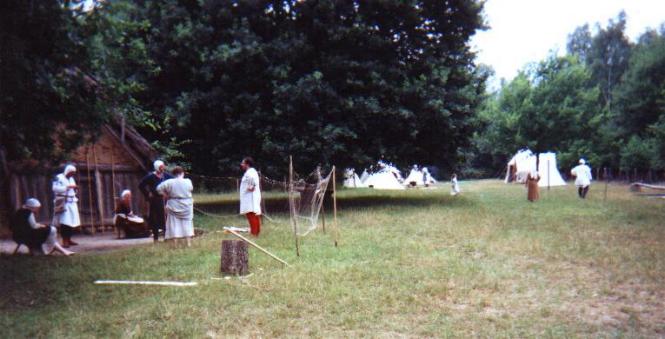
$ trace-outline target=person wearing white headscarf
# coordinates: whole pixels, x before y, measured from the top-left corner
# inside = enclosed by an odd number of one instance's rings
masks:
[[[26,245],[31,253],[35,250],[47,254],[51,254],[56,251],[68,256],[75,253],[63,248],[57,241],[57,229],[53,226],[47,226],[36,222],[35,214],[41,209],[41,204],[36,198],[29,198],[18,211],[15,212],[11,225],[15,240],[19,243],[15,251],[16,252],[22,244]]]
[[[115,210],[114,223],[115,227],[123,234],[125,238],[140,238],[148,236],[150,232],[147,228],[143,219],[133,213],[132,206],[132,192],[128,189],[124,189],[120,195],[120,198],[117,202]]]
[[[38,224],[35,217],[42,205],[36,198],[28,198],[19,210],[15,212],[11,224],[13,235],[18,244],[14,253],[16,253],[22,244],[27,246],[32,255],[35,251],[42,253],[51,254],[59,252],[67,256],[74,254],[74,252],[64,249],[58,242],[58,230],[53,226],[47,226],[43,224]]]
[[[77,198],[78,187],[74,178],[77,171],[76,167],[70,164],[65,167],[63,173],[57,175],[52,185],[52,189],[54,194],[54,224],[60,227],[61,235],[63,239],[63,247],[67,248],[79,244],[71,240],[75,228],[79,227],[81,223],[78,207],[78,196]]]
[[[585,159],[579,159],[579,165],[575,167],[571,170],[571,175],[576,177],[575,184],[578,189],[578,196],[584,200],[589,190],[592,179],[592,173],[590,167],[586,163]]]
[[[165,230],[166,219],[164,207],[165,202],[164,199],[157,190],[158,185],[167,180],[173,178],[166,171],[166,166],[164,162],[160,160],[155,160],[153,164],[154,171],[145,176],[138,185],[139,190],[140,190],[145,198],[149,203],[149,208],[148,223],[152,230],[154,242],[157,242],[159,238],[159,230]]]
[[[192,197],[193,185],[190,179],[184,178],[184,171],[182,167],[176,166],[173,170],[174,178],[165,181],[158,185],[157,191],[165,197],[166,201],[166,209],[167,215],[165,237],[166,240],[174,239],[174,245],[177,246],[178,239],[185,238],[188,247],[191,246],[191,239],[194,235],[193,220],[193,199]]]

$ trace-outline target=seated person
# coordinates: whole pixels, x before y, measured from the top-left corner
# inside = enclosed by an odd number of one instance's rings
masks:
[[[116,207],[115,226],[124,233],[126,238],[137,238],[149,236],[149,232],[142,218],[137,216],[133,213],[131,205],[132,199],[131,191],[126,189],[122,193]]]
[[[16,253],[22,244],[27,246],[32,254],[36,251],[42,253],[52,254],[53,252],[57,251],[67,256],[74,254],[75,252],[69,251],[61,246],[56,239],[57,231],[55,227],[38,224],[35,219],[35,214],[39,211],[41,204],[37,199],[31,198],[26,200],[25,204],[15,213],[11,223],[13,238],[18,244],[14,253]]]

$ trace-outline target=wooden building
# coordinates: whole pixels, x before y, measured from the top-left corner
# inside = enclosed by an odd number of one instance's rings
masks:
[[[152,170],[152,163],[156,155],[155,151],[147,141],[132,128],[123,124],[108,125],[102,127],[94,144],[84,145],[72,152],[68,158],[67,164],[74,164],[77,168],[78,172],[75,178],[79,187],[79,210],[83,227],[94,233],[104,226],[112,226],[116,199],[124,189],[130,189],[133,194],[133,210],[140,215],[147,215],[147,204],[138,190],[138,184],[142,177]],[[4,203],[8,207],[3,206],[4,212],[10,212],[19,208],[27,198],[32,197],[40,200],[42,207],[37,218],[39,222],[50,223],[53,213],[53,203],[52,182],[56,175],[64,170],[64,163],[57,168],[45,168],[37,164],[47,163],[43,161],[6,162],[0,157],[4,180],[1,185]]]

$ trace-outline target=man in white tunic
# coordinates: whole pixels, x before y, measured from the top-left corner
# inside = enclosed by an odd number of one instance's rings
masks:
[[[72,165],[67,165],[62,173],[57,175],[52,185],[52,189],[55,196],[54,205],[54,224],[60,227],[61,235],[63,239],[63,247],[67,248],[79,244],[71,240],[74,229],[80,226],[80,219],[78,207],[78,200],[77,195],[78,187],[74,179],[77,169]]]
[[[592,175],[590,167],[586,165],[585,159],[579,159],[579,165],[575,167],[571,170],[571,175],[576,176],[575,184],[578,189],[578,196],[583,199],[585,199],[590,187],[590,184],[592,179]]]
[[[260,179],[257,171],[253,167],[253,159],[250,157],[245,157],[241,163],[241,169],[245,171],[240,184],[240,214],[245,215],[250,225],[250,233],[257,238],[260,232],[261,222],[260,215],[262,214],[261,207]]]
[[[191,246],[191,237],[194,236],[193,221],[193,201],[192,197],[193,185],[190,179],[184,178],[184,171],[182,167],[176,166],[172,172],[175,177],[167,180],[158,185],[156,189],[158,193],[165,197],[167,200],[165,209],[167,213],[165,240],[173,239],[177,247],[177,240],[181,238],[186,238],[187,246]]]

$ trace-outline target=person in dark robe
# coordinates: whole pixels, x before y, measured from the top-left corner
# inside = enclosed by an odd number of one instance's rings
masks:
[[[159,230],[165,231],[166,220],[164,206],[165,202],[164,199],[157,190],[158,185],[167,180],[173,178],[166,171],[166,167],[163,161],[157,159],[154,163],[154,171],[144,177],[139,184],[139,189],[142,193],[149,204],[149,210],[148,223],[152,230],[154,242],[157,242],[159,238]]]
[[[10,223],[10,227],[13,234],[13,238],[18,244],[14,253],[16,253],[21,245],[27,246],[31,254],[36,253],[42,253],[51,254],[57,251],[67,256],[74,254],[74,252],[68,251],[59,244],[57,240],[57,229],[53,226],[47,226],[36,222],[35,215],[41,207],[41,203],[37,199],[29,198],[21,208],[15,212]]]
[[[539,190],[538,183],[540,179],[540,177],[538,173],[534,171],[530,172],[527,176],[526,183],[528,194],[527,199],[532,202],[538,201],[539,197]]]

